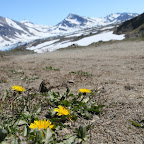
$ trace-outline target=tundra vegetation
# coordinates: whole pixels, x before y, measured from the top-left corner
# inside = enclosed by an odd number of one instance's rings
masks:
[[[23,87],[15,85],[10,89],[5,91],[0,104],[1,121],[0,126],[0,142],[5,143],[13,143],[15,144],[20,143],[49,144],[53,144],[60,143],[58,144],[68,143],[66,144],[73,143],[81,143],[90,141],[91,137],[91,130],[95,121],[92,119],[96,115],[100,115],[102,112],[102,108],[105,106],[101,104],[98,105],[96,100],[94,98],[95,96],[100,95],[100,91],[92,91],[88,89],[79,89],[76,94],[71,93],[70,89],[68,87],[65,93],[61,94],[58,92],[51,91],[45,92],[35,92],[28,90]]]

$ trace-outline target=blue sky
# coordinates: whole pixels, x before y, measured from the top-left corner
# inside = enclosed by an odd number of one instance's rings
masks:
[[[0,3],[0,16],[11,18],[11,19],[19,21],[26,19],[34,23],[48,25],[55,25],[61,21],[70,13],[77,14],[82,16],[91,17],[104,17],[108,15],[109,14],[119,12],[126,12],[143,13],[144,11],[144,0],[1,0]]]

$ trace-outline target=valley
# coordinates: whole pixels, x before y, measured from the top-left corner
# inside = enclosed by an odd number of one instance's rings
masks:
[[[90,42],[89,40],[86,41],[89,41],[85,46],[90,44],[94,42],[101,41],[115,40],[119,40],[118,36],[112,36],[112,34],[109,36],[104,36],[100,37],[96,34],[111,32],[114,28],[118,27],[121,23],[134,17],[138,15],[139,14],[133,13],[114,13],[102,18],[93,18],[81,16],[74,14],[69,14],[66,18],[56,25],[54,26],[41,25],[35,24],[26,20],[19,22],[16,21],[8,18],[0,17],[0,51],[5,51],[13,49],[19,47],[19,46],[40,53],[51,51],[61,48],[67,47],[73,44],[77,44],[81,46],[84,46],[84,45],[76,41],[86,37],[88,37],[94,35],[99,38],[95,40],[90,38]],[[37,47],[32,47],[30,46],[35,46],[39,43],[36,42],[42,43],[44,40],[44,42],[48,41],[48,42],[45,46],[45,48],[39,46]],[[53,40],[56,40],[57,38],[58,43],[55,45]],[[66,39],[69,37],[68,41],[64,41],[64,39]],[[104,39],[104,37],[109,37],[109,39]],[[123,37],[124,38],[120,38],[120,40],[125,38]]]

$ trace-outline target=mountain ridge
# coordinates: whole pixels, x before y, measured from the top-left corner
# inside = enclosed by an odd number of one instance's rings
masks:
[[[54,30],[60,31],[60,30],[64,32],[68,31],[72,31],[73,28],[80,28],[82,29],[90,27],[97,27],[104,26],[110,24],[114,24],[123,22],[134,17],[138,15],[137,13],[128,13],[124,12],[126,13],[114,13],[109,15],[105,17],[93,18],[89,17],[79,16],[80,15],[70,13],[66,18],[55,26]]]
[[[14,20],[8,18],[0,17],[0,50],[5,49],[7,48],[4,46],[9,46],[15,44],[19,44],[25,42],[29,42],[38,39],[56,36],[65,34],[69,33],[73,33],[77,31],[94,27],[100,27],[112,24],[116,24],[126,20],[126,16],[124,19],[118,19],[120,15],[124,15],[123,13],[118,15],[118,12],[117,14],[113,14],[113,20],[112,18],[112,14],[104,18],[94,18],[79,16],[80,15],[70,13],[65,19],[56,25],[55,26],[51,26],[41,25],[35,24],[26,20],[21,22],[18,22]],[[139,14],[133,13],[135,14],[130,13],[125,13],[125,15],[127,15],[129,19],[136,16],[137,15]],[[112,20],[107,20],[110,19]]]

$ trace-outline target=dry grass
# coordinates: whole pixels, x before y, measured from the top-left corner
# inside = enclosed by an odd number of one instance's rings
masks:
[[[99,87],[103,87],[103,92],[102,97],[96,97],[96,100],[104,104],[105,105],[103,115],[95,118],[94,128],[91,132],[91,143],[96,144],[111,143],[126,144],[143,144],[144,140],[144,129],[133,126],[131,120],[138,122],[144,120],[144,75],[143,71],[144,69],[144,63],[143,59],[144,47],[143,49],[144,41],[125,41],[123,42],[114,42],[106,44],[101,44],[96,47],[92,45],[92,46],[80,48],[72,49],[68,49],[57,51],[52,53],[38,54],[19,56],[15,56],[3,57],[0,66],[1,79],[6,78],[6,83],[0,83],[0,89],[1,93],[5,89],[10,87],[14,85],[22,85],[28,89],[34,87],[37,91],[39,88],[39,86],[42,80],[46,80],[49,81],[50,85],[54,87],[58,85],[62,87],[53,89],[55,91],[65,92],[65,86],[68,86],[72,92],[76,93],[78,89],[82,88],[86,88],[94,90]],[[49,66],[59,69],[59,71],[49,70],[47,71],[43,69]],[[38,79],[31,79],[26,81],[21,78],[26,76],[31,78],[34,76],[38,76]],[[14,70],[16,71],[21,70],[25,73],[19,73],[15,74],[10,71]],[[91,76],[78,73],[77,71],[86,72],[92,75]]]

